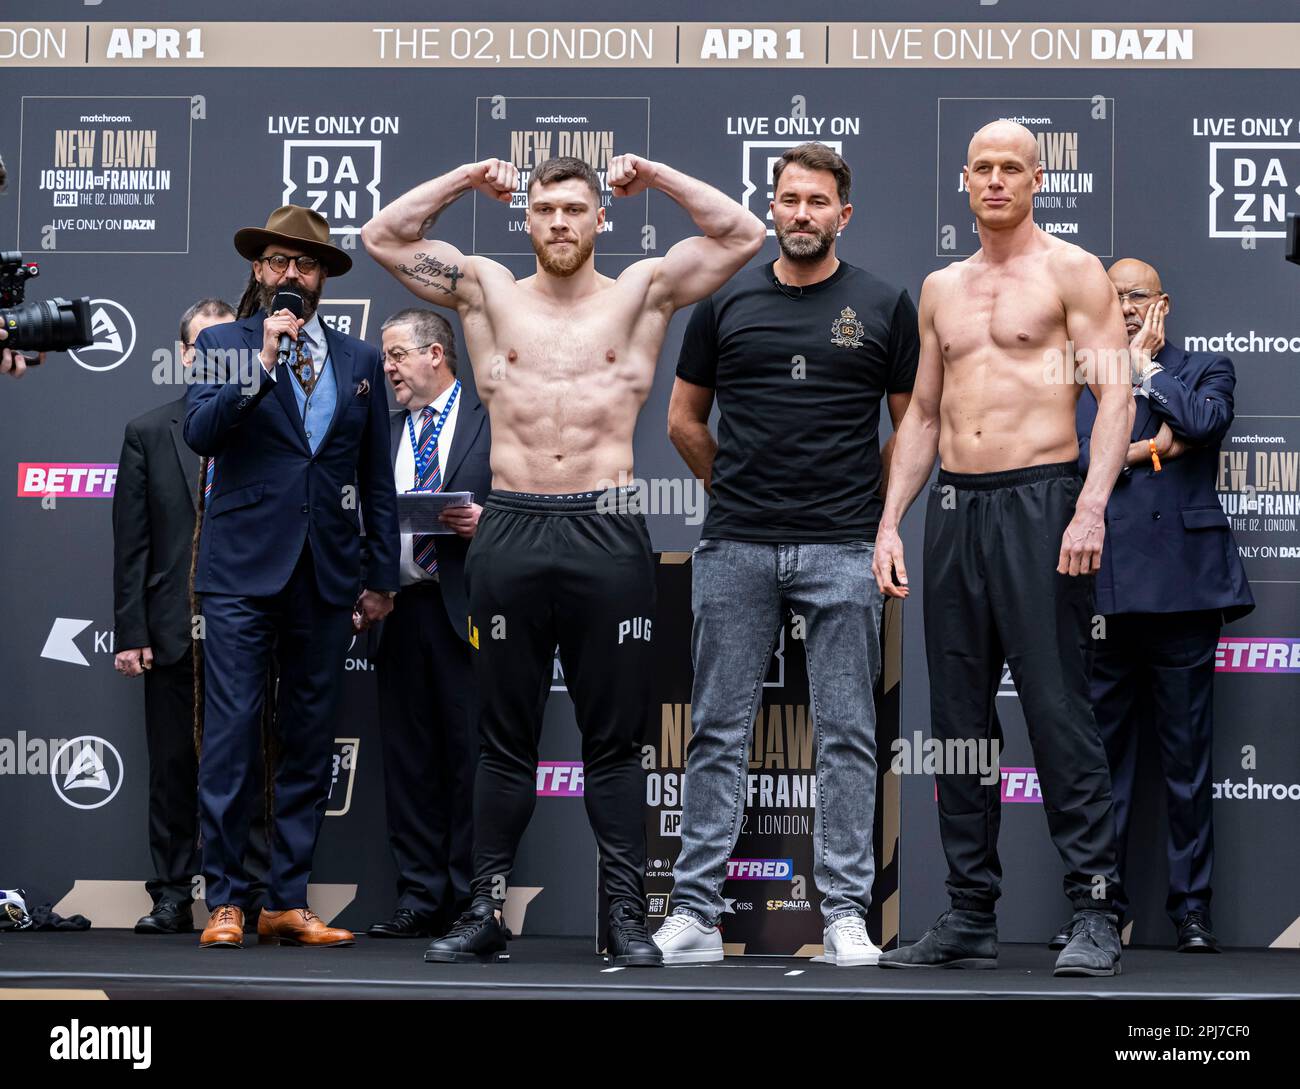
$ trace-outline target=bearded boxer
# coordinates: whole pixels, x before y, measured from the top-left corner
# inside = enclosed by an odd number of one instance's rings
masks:
[[[898,432],[873,565],[883,593],[906,598],[908,583],[898,525],[940,456],[939,480],[931,488],[926,518],[924,615],[934,739],[1001,748],[1001,731],[994,706],[1003,659],[1008,662],[1023,708],[1052,838],[1066,865],[1065,891],[1074,909],[1070,940],[1057,961],[1056,975],[1114,975],[1120,971],[1120,943],[1111,901],[1117,876],[1109,767],[1090,703],[1088,664],[1093,579],[1103,547],[1105,506],[1127,451],[1132,412],[1127,337],[1114,289],[1096,257],[1037,228],[1032,202],[1043,176],[1035,136],[1018,123],[994,122],[974,134],[963,173],[982,244],[976,255],[931,274],[923,286],[919,312],[920,358],[913,399]],[[996,845],[1000,811],[999,784],[947,771],[937,776],[940,831],[948,863],[951,907],[917,944],[881,955],[883,967],[997,967],[996,917],[1001,871]],[[1080,476],[1074,419],[1083,377],[1098,401],[1086,481]],[[1071,349],[1080,369],[1065,365]]]
[[[632,197],[653,187],[677,201],[704,233],[675,244],[663,257],[636,261],[614,279],[595,271],[593,244],[606,219],[597,174],[579,158],[553,158],[540,164],[529,178],[526,229],[536,255],[535,274],[519,280],[494,260],[464,254],[445,240],[423,240],[445,207],[470,189],[508,205],[516,189],[518,171],[497,158],[460,166],[399,198],[362,229],[366,249],[416,295],[460,314],[478,391],[492,422],[492,485],[467,562],[469,633],[480,691],[482,749],[474,792],[474,873],[471,908],[425,954],[431,962],[494,959],[506,949],[499,917],[516,851],[535,804],[539,694],[546,688],[557,643],[583,740],[585,802],[600,852],[602,885],[611,906],[605,935],[613,964],[659,966],[663,959],[645,929],[643,787],[639,748],[645,721],[655,591],[653,558],[645,521],[624,489],[603,491],[608,482],[633,478],[633,428],[651,386],[662,340],[673,312],[711,294],[758,251],[766,234],[762,222],[722,193],[659,162],[622,154],[609,163],[608,182],[616,197]]]

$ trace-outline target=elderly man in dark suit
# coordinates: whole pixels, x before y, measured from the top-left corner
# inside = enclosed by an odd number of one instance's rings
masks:
[[[245,228],[235,235],[236,250],[251,261],[263,308],[249,318],[205,331],[196,345],[209,380],[190,386],[184,438],[196,452],[216,458],[216,470],[202,531],[195,577],[205,624],[205,726],[199,770],[199,802],[207,899],[212,912],[201,946],[240,946],[249,885],[242,861],[254,791],[254,766],[264,700],[264,668],[274,647],[279,666],[278,762],[274,770],[274,814],[267,902],[258,919],[259,942],[324,946],[352,944],[351,932],[326,926],[308,907],[306,894],[313,854],[326,809],[343,659],[356,615],[366,625],[384,618],[397,591],[399,546],[383,370],[378,350],[324,326],[316,310],[327,276],[341,276],[351,268],[351,257],[330,243],[329,223],[312,210],[287,205],[272,213],[264,228]],[[284,301],[286,291],[298,295],[301,317]]]
[[[1176,928],[1179,952],[1218,952],[1210,917],[1213,853],[1211,764],[1215,651],[1221,626],[1252,611],[1254,601],[1230,526],[1214,492],[1220,447],[1233,419],[1235,371],[1227,356],[1184,351],[1165,340],[1164,321],[1172,305],[1155,268],[1143,262],[1124,258],[1108,270],[1121,302],[1134,360],[1135,416],[1128,455],[1107,506],[1105,543],[1096,583],[1097,611],[1105,617],[1104,637],[1095,640],[1090,694],[1111,767],[1120,880],[1113,904],[1122,921],[1129,907],[1124,885],[1127,834],[1132,811],[1138,728],[1148,714],[1159,744],[1168,808],[1169,915]],[[1082,467],[1086,467],[1096,402],[1085,388],[1077,408]],[[1052,939],[1054,949],[1068,936],[1064,931]]]
[[[198,871],[197,836],[197,766],[193,736],[193,657],[189,578],[201,459],[183,440],[184,396],[131,420],[126,427],[113,503],[115,626],[115,669],[126,677],[144,676],[146,737],[149,761],[148,802],[149,840],[155,877],[146,884],[154,907],[136,923],[136,933],[178,933],[192,930],[192,878]],[[206,328],[234,320],[236,311],[221,299],[206,298],[190,306],[180,320],[180,342],[184,366],[193,364],[195,340]]]
[[[381,632],[377,664],[389,838],[398,877],[394,916],[369,928],[368,935],[381,938],[420,938],[441,934],[470,903],[473,783],[478,757],[478,700],[470,656],[464,561],[482,509],[477,501],[443,510],[447,534],[402,534],[399,594]],[[411,308],[392,315],[382,325],[385,372],[398,406],[390,413],[390,443],[397,491],[469,492],[479,501],[491,488],[490,425],[481,401],[457,376],[455,343],[449,322],[429,309]]]

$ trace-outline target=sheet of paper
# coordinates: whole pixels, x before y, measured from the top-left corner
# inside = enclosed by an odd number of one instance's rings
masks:
[[[397,506],[400,531],[406,533],[452,534],[454,530],[441,521],[439,516],[442,510],[449,507],[472,505],[474,497],[473,492],[407,492],[397,494]]]

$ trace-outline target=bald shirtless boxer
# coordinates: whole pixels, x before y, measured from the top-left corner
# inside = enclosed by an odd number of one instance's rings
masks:
[[[995,708],[1002,661],[1008,661],[1024,712],[1051,835],[1066,865],[1065,891],[1074,908],[1070,941],[1057,960],[1056,975],[1114,975],[1120,971],[1120,944],[1110,901],[1116,866],[1109,771],[1090,703],[1088,681],[1092,578],[1100,563],[1105,505],[1127,451],[1132,409],[1124,323],[1113,287],[1096,257],[1035,227],[1032,201],[1043,180],[1036,140],[1022,125],[996,121],[974,134],[964,174],[982,245],[976,255],[931,274],[924,283],[919,309],[920,357],[913,399],[897,434],[888,493],[877,539],[874,572],[884,594],[906,598],[909,585],[897,526],[929,476],[937,450],[942,467],[929,495],[925,532],[924,610],[933,736],[1000,748],[1002,735]],[[994,968],[997,963],[995,903],[1000,893],[999,784],[983,785],[978,774],[937,775],[940,830],[949,869],[950,908],[917,944],[881,955],[881,966]],[[1085,380],[1099,401],[1086,482],[1079,477],[1075,405]]]
[[[657,966],[663,959],[645,929],[643,783],[639,749],[645,719],[655,592],[653,558],[643,515],[629,511],[625,492],[602,492],[602,482],[632,479],[634,423],[652,385],[662,340],[673,312],[713,293],[757,252],[766,236],[763,223],[722,193],[663,164],[623,154],[608,165],[608,183],[617,198],[657,189],[679,202],[704,234],[677,243],[663,257],[635,261],[615,279],[595,271],[594,241],[606,219],[596,173],[582,160],[558,157],[538,165],[529,180],[529,208],[525,226],[536,255],[536,272],[519,281],[500,263],[461,252],[445,241],[423,240],[442,210],[469,189],[508,204],[519,180],[515,166],[495,158],[461,166],[399,198],[362,229],[366,250],[418,296],[460,314],[477,388],[492,421],[492,488],[466,563],[470,637],[480,689],[482,753],[475,785],[472,907],[426,951],[426,961],[499,960],[506,942],[498,917],[518,846],[535,804],[539,707],[549,684],[556,643],[583,738],[584,798],[600,852],[600,882],[611,904],[606,946],[613,965]]]

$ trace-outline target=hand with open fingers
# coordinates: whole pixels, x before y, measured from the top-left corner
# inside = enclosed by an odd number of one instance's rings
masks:
[[[1153,358],[1163,347],[1165,343],[1164,317],[1167,307],[1164,299],[1158,299],[1146,310],[1142,326],[1130,341],[1130,352],[1134,374],[1134,378],[1149,366]]]

